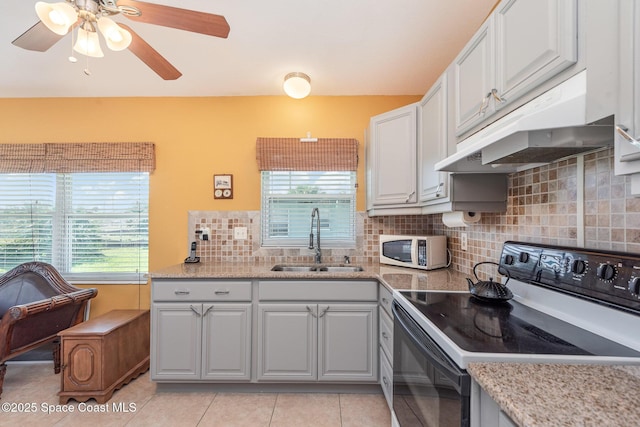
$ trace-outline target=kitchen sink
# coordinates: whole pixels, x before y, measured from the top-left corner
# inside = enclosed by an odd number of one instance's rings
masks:
[[[319,267],[318,267],[317,271],[330,272],[359,272],[364,270],[361,266],[321,266]]]
[[[271,271],[295,272],[307,272],[316,271],[318,267],[314,266],[294,265],[276,265],[272,267]]]
[[[342,265],[293,265],[279,264],[272,267],[271,271],[290,272],[331,272],[335,273],[344,272],[360,272],[364,270],[362,266]]]

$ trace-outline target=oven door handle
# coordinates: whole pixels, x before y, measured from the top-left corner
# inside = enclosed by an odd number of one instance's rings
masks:
[[[470,377],[465,371],[458,368],[438,346],[433,340],[411,317],[396,301],[391,308],[394,315],[394,320],[398,322],[407,335],[435,369],[449,379],[458,393],[464,396],[469,396]],[[395,336],[393,341],[396,342]]]

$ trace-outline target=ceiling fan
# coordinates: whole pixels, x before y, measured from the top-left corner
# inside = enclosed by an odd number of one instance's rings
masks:
[[[175,80],[182,75],[178,70],[128,26],[121,23],[117,24],[108,17],[121,14],[132,20],[152,24],[218,37],[227,38],[230,28],[224,16],[133,0],[66,0],[59,3],[36,2],[36,12],[40,20],[12,42],[16,46],[29,50],[45,52],[78,26],[77,40],[74,46],[75,51],[88,56],[99,57],[103,56],[99,43],[98,30],[102,33],[109,48],[113,50],[128,49],[162,78],[166,80]]]

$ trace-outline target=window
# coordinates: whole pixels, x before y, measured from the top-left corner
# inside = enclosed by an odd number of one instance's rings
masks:
[[[319,208],[321,240],[323,247],[355,247],[356,172],[350,171],[337,171],[333,172],[315,171],[262,171],[262,205],[261,218],[263,246],[308,246],[311,227],[311,215],[313,208]],[[316,224],[314,220],[312,233],[316,234]]]
[[[50,263],[67,279],[79,283],[134,281],[144,280],[142,276],[148,271],[148,209],[149,175],[145,172],[112,173],[72,173],[66,174],[16,173],[0,174],[0,274],[24,262],[39,261]]]

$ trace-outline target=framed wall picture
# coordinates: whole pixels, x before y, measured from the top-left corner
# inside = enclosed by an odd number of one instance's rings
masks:
[[[214,174],[214,199],[233,199],[233,179],[231,174]]]

